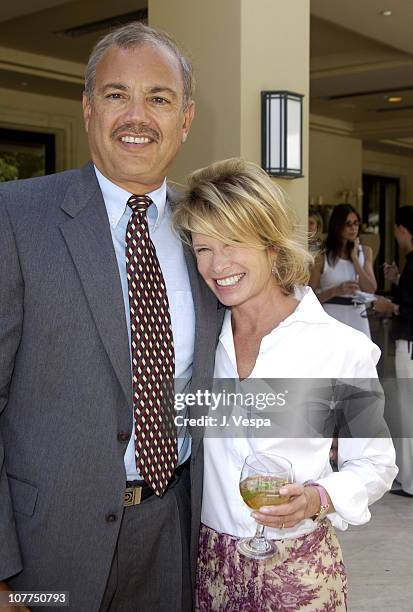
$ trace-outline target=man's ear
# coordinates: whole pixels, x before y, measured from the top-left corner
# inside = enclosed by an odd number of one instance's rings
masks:
[[[91,112],[91,104],[85,92],[83,92],[82,104],[83,110],[83,114],[85,129],[87,133],[88,131],[89,124]]]
[[[184,119],[182,129],[182,143],[184,143],[187,139],[188,134],[195,114],[195,102],[191,101],[188,106],[184,112]]]

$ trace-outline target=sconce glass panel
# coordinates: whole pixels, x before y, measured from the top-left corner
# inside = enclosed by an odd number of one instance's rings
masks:
[[[262,109],[261,117],[262,139],[262,167],[269,175],[289,178],[295,178],[302,177],[302,109],[303,95],[285,91],[262,91],[261,95]]]

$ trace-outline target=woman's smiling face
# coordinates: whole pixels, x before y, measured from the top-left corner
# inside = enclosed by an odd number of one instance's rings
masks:
[[[271,262],[267,251],[244,246],[234,246],[212,237],[196,233],[192,233],[193,248],[196,256],[198,270],[202,277],[221,303],[229,307],[241,305],[253,300],[258,304],[266,298],[268,290],[275,285],[275,279],[271,272]]]

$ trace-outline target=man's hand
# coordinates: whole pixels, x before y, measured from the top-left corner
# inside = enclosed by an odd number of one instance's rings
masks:
[[[315,487],[303,485],[296,483],[283,486],[280,490],[280,494],[289,497],[288,503],[272,506],[265,506],[261,508],[257,512],[253,512],[252,516],[259,524],[279,529],[295,527],[300,522],[315,515],[320,509],[320,497],[319,493]]]
[[[394,284],[398,284],[400,276],[398,267],[397,266],[393,260],[392,264],[390,264],[384,263],[383,265],[384,275],[386,279]]]
[[[28,608],[24,606],[18,606],[18,607],[0,603],[0,612],[30,612],[29,608]],[[0,581],[0,593],[4,592],[9,591],[11,590],[6,582],[2,581]]]
[[[377,296],[377,298],[372,309],[380,314],[387,314],[391,315],[396,313],[396,308],[395,310],[396,305],[389,299],[382,296]]]

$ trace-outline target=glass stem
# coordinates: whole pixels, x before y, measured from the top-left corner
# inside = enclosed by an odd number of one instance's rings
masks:
[[[259,539],[260,539],[264,538],[264,534],[265,526],[263,525],[257,524],[256,532],[254,538]]]
[[[269,543],[266,539],[264,535],[265,526],[257,524],[255,536],[250,540],[249,544],[252,550],[257,553],[266,553],[271,547]]]

